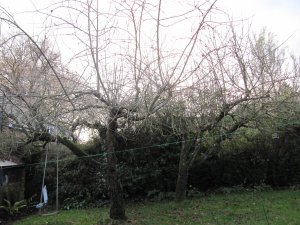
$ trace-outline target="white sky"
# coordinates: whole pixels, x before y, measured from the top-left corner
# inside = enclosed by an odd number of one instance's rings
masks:
[[[283,46],[289,46],[292,51],[299,55],[300,53],[300,0],[218,0],[217,5],[226,11],[235,18],[253,18],[252,26],[255,30],[259,31],[262,27],[266,27],[268,31],[270,31],[275,34],[279,42],[284,42],[289,36],[290,38]],[[36,15],[24,14],[15,14],[21,12],[34,10],[33,3],[38,7],[42,7],[52,2],[54,0],[0,0],[0,6],[5,8],[14,15],[20,25],[26,29],[30,33],[37,33],[39,29],[36,24],[43,21],[37,21]]]
[[[267,30],[275,34],[279,42],[284,42],[289,36],[293,35],[287,42],[284,46],[288,45],[295,53],[300,54],[300,0],[219,0],[218,2],[221,7],[227,8],[229,14],[230,14],[234,17],[239,18],[243,17],[244,18],[252,17],[253,19],[252,25],[255,30],[259,30],[263,27],[267,27]]]

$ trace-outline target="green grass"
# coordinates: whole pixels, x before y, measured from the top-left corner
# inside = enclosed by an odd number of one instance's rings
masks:
[[[173,202],[152,202],[133,204],[129,204],[126,209],[129,220],[124,224],[143,225],[214,225],[223,224],[236,225],[295,225],[300,224],[300,191],[284,190],[286,191],[255,192],[223,195],[215,195],[198,198],[189,199],[180,204]],[[99,209],[78,210],[62,211],[56,215],[44,217],[40,216],[32,216],[15,223],[15,225],[92,225],[116,224],[107,219],[108,208],[101,208]]]

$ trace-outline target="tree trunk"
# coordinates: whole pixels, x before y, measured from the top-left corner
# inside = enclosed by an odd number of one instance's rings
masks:
[[[124,220],[127,218],[125,212],[124,202],[122,190],[122,187],[120,183],[117,171],[117,158],[115,154],[115,134],[117,127],[117,118],[116,116],[112,111],[109,116],[107,129],[106,134],[106,148],[108,156],[108,181],[110,197],[111,204],[110,211],[110,219]]]
[[[188,156],[190,149],[191,145],[185,142],[183,142],[181,148],[179,164],[177,180],[176,187],[175,200],[178,202],[180,202],[184,200],[186,196],[186,192],[188,180],[188,173],[189,167]]]

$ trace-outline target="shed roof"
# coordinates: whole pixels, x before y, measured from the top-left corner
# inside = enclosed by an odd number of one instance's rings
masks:
[[[15,166],[19,166],[21,165],[17,163],[12,161],[5,160],[1,161],[3,160],[0,160],[0,167],[8,167]]]

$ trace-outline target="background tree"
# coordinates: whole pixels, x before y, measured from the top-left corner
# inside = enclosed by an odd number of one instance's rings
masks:
[[[180,119],[177,118],[177,124],[171,123],[174,130],[182,135],[181,140],[182,144],[180,156],[179,169],[176,190],[176,197],[177,201],[183,200],[185,196],[188,178],[188,171],[201,147],[205,138],[205,134],[209,133],[213,134],[213,146],[202,153],[201,161],[208,157],[212,152],[221,150],[220,143],[241,127],[254,126],[268,114],[272,102],[283,82],[290,82],[293,78],[292,71],[287,69],[287,61],[284,57],[284,51],[278,47],[271,34],[267,35],[265,29],[260,33],[258,37],[243,33],[238,34],[238,25],[228,24],[228,33],[224,32],[219,35],[212,35],[213,50],[205,62],[206,68],[195,73],[193,86],[184,92],[177,95],[185,105],[182,109]]]
[[[38,141],[40,134],[44,133],[50,129],[54,132],[55,128],[58,133],[62,133],[68,130],[73,116],[70,112],[70,105],[65,95],[60,88],[57,80],[47,61],[43,58],[40,52],[30,40],[20,36],[7,40],[3,40],[1,51],[1,90],[7,102],[6,107],[2,110],[10,120],[13,127],[23,133],[28,140],[34,141],[35,137]],[[64,87],[76,92],[76,87],[80,88],[79,79],[75,74],[71,74],[62,64],[59,55],[51,50],[46,39],[40,44],[44,54],[48,55],[47,60],[51,62],[51,66],[55,67],[60,76],[60,80],[64,82]]]

